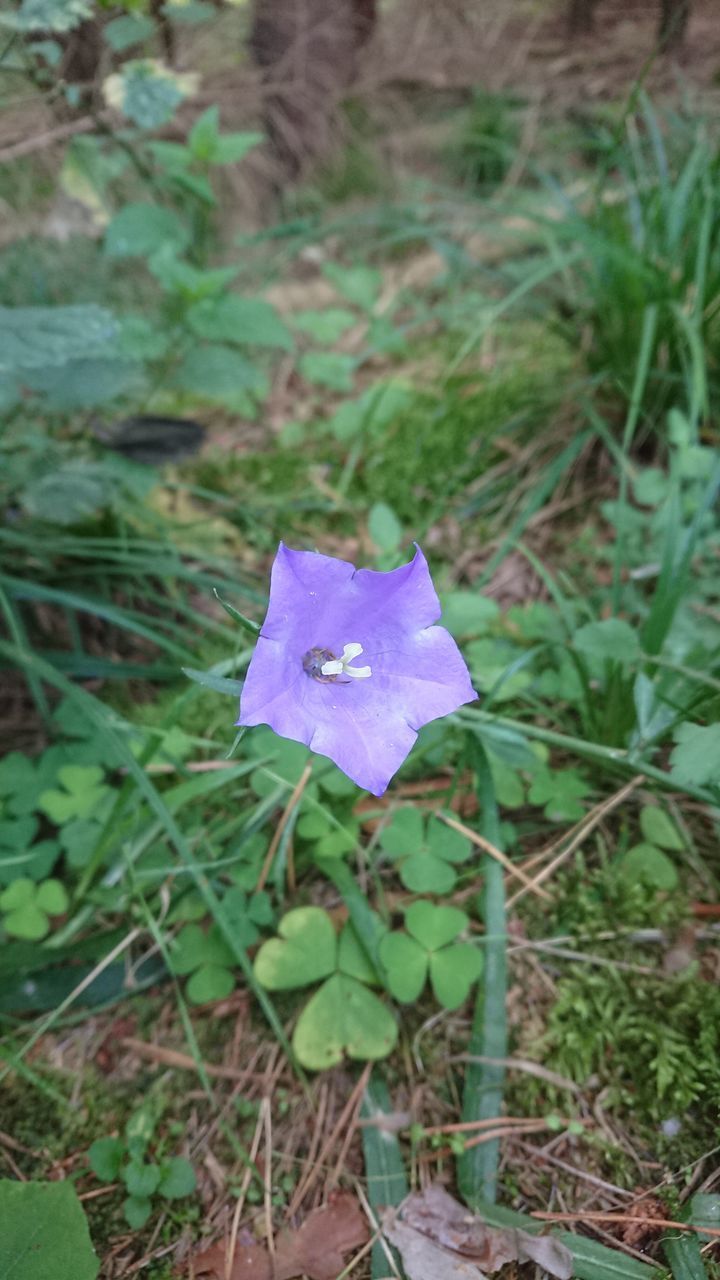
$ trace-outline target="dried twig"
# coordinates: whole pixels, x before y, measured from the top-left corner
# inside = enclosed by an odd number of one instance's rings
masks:
[[[447,825],[461,834],[501,864],[505,870],[518,879],[525,885],[527,890],[533,892],[538,896],[547,900],[552,900],[550,894],[538,886],[535,880],[531,879],[521,867],[511,861],[502,851],[498,849],[473,829],[443,813],[436,815]]]

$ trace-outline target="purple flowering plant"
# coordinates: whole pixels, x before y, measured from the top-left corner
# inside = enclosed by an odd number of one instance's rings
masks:
[[[357,568],[347,561],[313,552],[291,550],[281,542],[272,569],[269,603],[241,694],[239,726],[269,725],[277,734],[302,743],[330,759],[360,787],[380,796],[409,753],[422,726],[477,698],[463,657],[450,633],[436,624],[442,611],[424,555],[417,545],[412,561],[388,572]]]

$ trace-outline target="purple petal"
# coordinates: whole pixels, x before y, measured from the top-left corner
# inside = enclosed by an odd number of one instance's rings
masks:
[[[360,786],[379,795],[410,752],[420,726],[475,699],[467,668],[452,637],[441,627],[430,625],[440,616],[440,607],[424,556],[418,547],[412,562],[388,573],[355,569],[348,562],[312,553],[292,551],[281,544],[272,572],[269,609],[242,690],[240,724],[268,723],[278,734],[304,743],[317,752],[329,757]],[[303,656],[314,647],[339,656],[347,643],[361,643],[364,653],[357,663],[372,666],[372,676],[362,680],[317,681],[303,669]]]

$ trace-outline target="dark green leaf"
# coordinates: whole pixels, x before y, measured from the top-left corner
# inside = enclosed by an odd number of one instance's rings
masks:
[[[2,1181],[0,1183],[0,1277],[7,1280],[94,1280],[100,1267],[90,1240],[86,1219],[71,1181],[39,1182]]]

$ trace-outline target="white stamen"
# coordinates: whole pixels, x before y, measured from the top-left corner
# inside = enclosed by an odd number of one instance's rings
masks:
[[[372,671],[370,666],[354,667],[350,665],[353,659],[360,655],[363,651],[361,643],[353,642],[344,646],[342,657],[324,663],[321,669],[322,675],[331,676],[343,675],[353,678],[366,678],[371,676]]]

